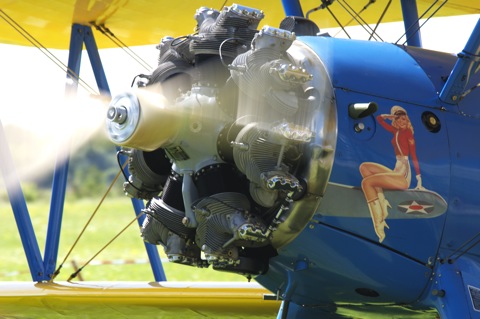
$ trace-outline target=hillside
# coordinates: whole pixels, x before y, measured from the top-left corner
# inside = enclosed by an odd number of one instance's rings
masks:
[[[60,152],[60,159],[69,158],[68,192],[77,197],[87,197],[104,192],[119,170],[115,153],[115,147],[107,138],[103,130],[98,130],[92,133],[88,138],[75,136],[69,137],[67,142],[57,137],[62,137],[62,131],[58,132],[56,137],[42,135],[19,126],[7,125],[4,130],[17,173],[23,186],[30,192],[46,193],[51,187],[53,172],[57,156]],[[0,179],[0,196],[5,197],[5,187],[3,179]],[[119,184],[112,191],[117,194],[122,194],[122,188]]]

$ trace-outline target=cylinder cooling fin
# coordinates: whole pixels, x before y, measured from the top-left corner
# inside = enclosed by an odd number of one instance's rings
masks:
[[[124,185],[124,192],[131,197],[148,200],[156,196],[161,192],[162,188],[170,174],[170,163],[163,149],[158,149],[151,152],[143,151],[135,149],[122,149],[120,152],[128,156],[128,168],[130,175]]]
[[[163,246],[169,259],[182,264],[235,272],[248,276],[259,275],[268,268],[268,259],[300,233],[312,217],[326,187],[332,166],[336,140],[336,123],[335,100],[330,79],[318,56],[291,31],[270,26],[259,27],[263,14],[261,10],[235,5],[219,10],[202,7],[195,14],[197,33],[179,38],[164,37],[157,47],[159,51],[159,66],[149,77],[146,84],[112,99],[107,116],[107,131],[112,141],[124,148],[129,157],[129,180],[124,187],[129,196],[148,200],[145,210],[146,218],[141,230],[144,241]],[[316,27],[308,21],[303,22],[313,31]]]

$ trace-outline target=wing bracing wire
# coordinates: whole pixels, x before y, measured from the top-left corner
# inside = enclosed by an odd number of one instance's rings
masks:
[[[86,82],[82,79],[71,69],[57,57],[49,50],[39,41],[31,34],[6,13],[0,9],[0,17],[23,37],[35,47],[41,51],[44,55],[65,72],[73,79],[83,88],[89,93],[93,95],[99,95],[99,93]]]
[[[416,24],[417,23],[414,23],[409,27],[405,30],[405,32],[394,44],[398,44],[403,37],[405,36],[406,38],[402,45],[405,45],[411,37],[413,35],[419,31],[423,26],[426,23],[445,5],[448,1],[449,0],[443,0],[442,2],[437,9],[436,9],[427,17],[423,23],[416,28],[415,32],[412,32],[410,37],[406,37],[406,36],[412,29]],[[423,14],[419,16],[416,22],[419,22],[436,4],[440,2],[440,0],[436,0],[425,10]]]
[[[91,25],[95,27],[97,31],[98,31],[104,35],[109,39],[116,45],[123,50],[139,64],[148,71],[152,71],[152,67],[143,59],[137,54],[126,44],[116,36],[115,35],[112,31],[103,24],[102,25],[98,25],[94,22],[90,22]]]
[[[307,12],[306,17],[309,18],[309,15],[314,12],[319,10],[326,9],[341,29],[337,34],[342,31],[345,33],[348,38],[351,38],[345,28],[355,21],[369,34],[369,40],[374,39],[377,41],[383,41],[376,31],[386,12],[390,8],[391,0],[387,4],[374,28],[370,27],[367,23],[361,16],[363,12],[376,2],[376,0],[368,0],[367,4],[363,6],[361,10],[357,12],[353,8],[348,2],[344,0],[336,0],[339,4],[347,13],[351,18],[346,24],[342,24],[337,17],[329,7],[335,2],[331,0],[322,0],[322,4],[319,6],[312,9]]]

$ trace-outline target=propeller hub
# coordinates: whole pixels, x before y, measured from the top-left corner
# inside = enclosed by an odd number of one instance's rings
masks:
[[[123,124],[126,120],[128,115],[126,107],[122,105],[118,106],[110,106],[107,112],[107,119],[111,121],[119,124]]]
[[[164,147],[170,143],[178,133],[179,128],[181,124],[183,114],[172,109],[163,94],[145,89],[139,89],[134,91],[128,91],[120,94],[113,99],[108,108],[106,119],[106,125],[109,138],[117,145],[148,151],[152,151],[160,147]]]

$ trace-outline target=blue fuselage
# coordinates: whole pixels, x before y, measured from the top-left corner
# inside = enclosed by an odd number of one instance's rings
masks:
[[[279,250],[279,255],[271,260],[269,272],[257,280],[272,290],[288,296],[297,304],[334,308],[343,303],[382,303],[405,304],[421,309],[436,306],[430,295],[435,286],[437,270],[447,258],[478,232],[480,199],[477,189],[480,173],[480,127],[478,120],[480,114],[479,95],[475,90],[456,105],[443,104],[438,96],[456,61],[455,55],[382,43],[376,43],[320,37],[304,37],[299,39],[313,50],[323,62],[333,86],[337,116],[337,137],[334,162],[327,189],[314,218],[294,241]],[[383,192],[390,204],[388,216],[384,220],[388,226],[384,228],[385,238],[380,242],[369,205],[376,197],[366,194],[366,184],[360,169],[362,163],[374,164],[373,172],[379,167],[386,172],[373,189]],[[398,135],[399,128],[387,129],[392,127],[394,106],[405,111],[411,124],[408,129],[412,134],[403,140]],[[349,104],[374,102],[379,106],[377,111],[365,117],[354,118],[349,115]],[[480,255],[479,247],[474,247],[460,257],[475,265]],[[389,176],[394,173],[403,174],[405,179],[401,185]],[[288,283],[294,277],[295,285]],[[385,120],[380,124],[382,113]]]

